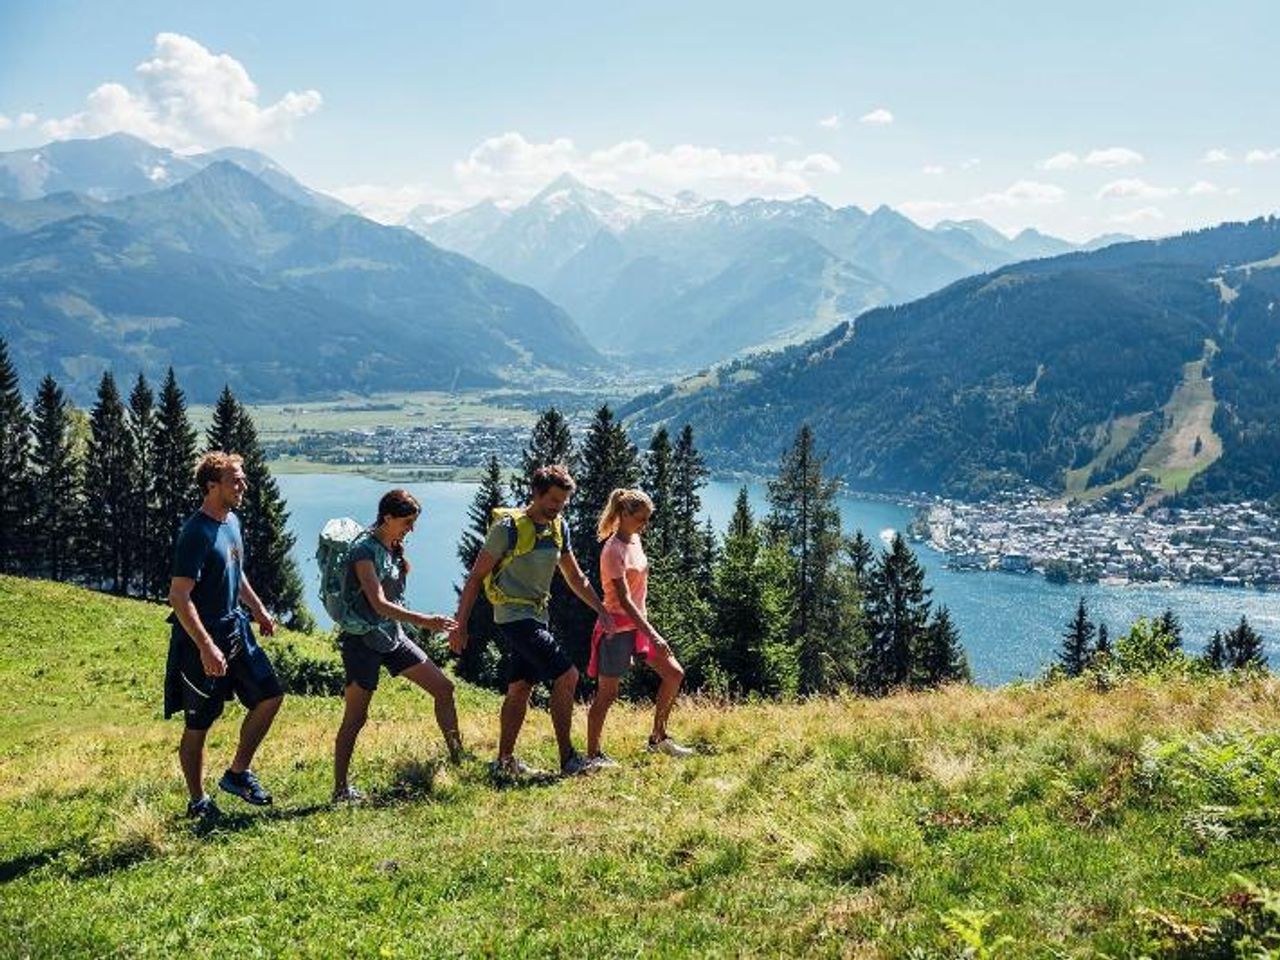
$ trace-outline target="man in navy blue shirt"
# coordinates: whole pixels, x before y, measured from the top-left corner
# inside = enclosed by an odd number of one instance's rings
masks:
[[[190,796],[188,815],[208,822],[220,813],[204,789],[204,749],[207,732],[234,693],[247,709],[234,759],[221,778],[218,787],[255,805],[270,804],[271,797],[250,768],[254,753],[271,726],[283,698],[283,689],[268,658],[256,642],[242,602],[265,637],[274,634],[274,622],[244,574],[244,550],[239,520],[233,510],[241,504],[247,484],[239,455],[211,451],[198,463],[195,477],[203,498],[201,507],[187,519],[178,535],[169,598],[172,626],[165,684],[165,717],[181,711],[186,721],[178,755]]]

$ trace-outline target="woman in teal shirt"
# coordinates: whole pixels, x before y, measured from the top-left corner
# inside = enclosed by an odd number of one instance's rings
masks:
[[[380,669],[385,667],[392,676],[403,676],[424,689],[434,698],[436,719],[443,733],[452,760],[457,763],[463,751],[454,698],[453,683],[400,626],[405,622],[429,631],[450,631],[457,625],[450,616],[418,613],[402,605],[405,580],[410,568],[403,549],[403,540],[413,529],[422,507],[406,490],[395,489],[380,498],[376,525],[356,539],[349,553],[348,566],[353,614],[373,628],[363,633],[344,631],[339,638],[346,677],[344,716],[335,741],[335,802],[359,802],[364,795],[348,782],[349,766],[356,739],[367,720],[369,704],[377,687]]]

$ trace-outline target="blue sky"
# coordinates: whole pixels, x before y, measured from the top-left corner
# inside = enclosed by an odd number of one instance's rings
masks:
[[[1007,231],[1031,225],[1074,239],[1115,230],[1150,236],[1280,209],[1280,100],[1276,96],[1280,5],[1259,2],[1012,4],[919,3],[902,5],[701,3],[589,4],[308,4],[278,1],[265,4],[7,2],[0,9],[0,151],[124,128],[183,150],[237,143],[264,149],[303,180],[391,217],[424,200],[455,206],[489,195],[521,199],[564,169],[611,190],[693,191],[733,199],[813,193],[834,204],[891,205],[924,222],[978,215]]]

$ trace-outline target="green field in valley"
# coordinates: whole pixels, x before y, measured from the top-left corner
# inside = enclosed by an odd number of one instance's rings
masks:
[[[332,739],[341,710],[334,696],[290,696],[255,766],[276,797],[275,807],[255,810],[226,797],[223,828],[198,836],[185,821],[175,750],[180,724],[161,720],[159,691],[166,639],[165,608],[44,582],[0,579],[0,921],[3,957],[147,956],[859,957],[1262,956],[1232,943],[1276,943],[1278,896],[1245,885],[1280,886],[1280,686],[1274,677],[1132,680],[1105,691],[1075,681],[987,690],[967,687],[884,698],[728,705],[683,701],[677,707],[673,728],[700,751],[684,763],[644,752],[647,708],[617,708],[605,741],[622,768],[543,786],[495,790],[482,763],[495,749],[497,697],[459,683],[464,733],[482,760],[445,765],[427,698],[400,681],[384,680],[356,754],[354,773],[373,801],[357,809],[330,807]],[[545,766],[553,757],[549,719],[535,709],[522,740],[523,755]],[[209,738],[214,771],[228,758],[241,711],[232,706]],[[334,658],[323,637],[268,639],[268,650],[293,646],[293,660]]]

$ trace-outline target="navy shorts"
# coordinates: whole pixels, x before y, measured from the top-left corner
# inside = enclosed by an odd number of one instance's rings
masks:
[[[508,682],[526,682],[533,684],[540,682],[552,682],[574,666],[546,626],[533,619],[523,619],[514,622],[496,625],[508,646]]]
[[[402,637],[397,645],[389,651],[378,651],[367,645],[358,635],[342,634],[339,639],[347,686],[353,683],[372,693],[378,686],[380,668],[385,667],[391,676],[396,676],[408,669],[429,661],[428,655],[415,643],[406,637]]]
[[[225,704],[234,695],[249,710],[262,702],[283,695],[283,688],[267,655],[255,641],[246,626],[247,641],[226,647],[219,645],[227,659],[227,671],[223,676],[213,677],[206,675],[197,646],[179,626],[172,630],[166,669],[164,714],[167,718],[178,712],[183,713],[187,730],[206,730],[222,714]]]

